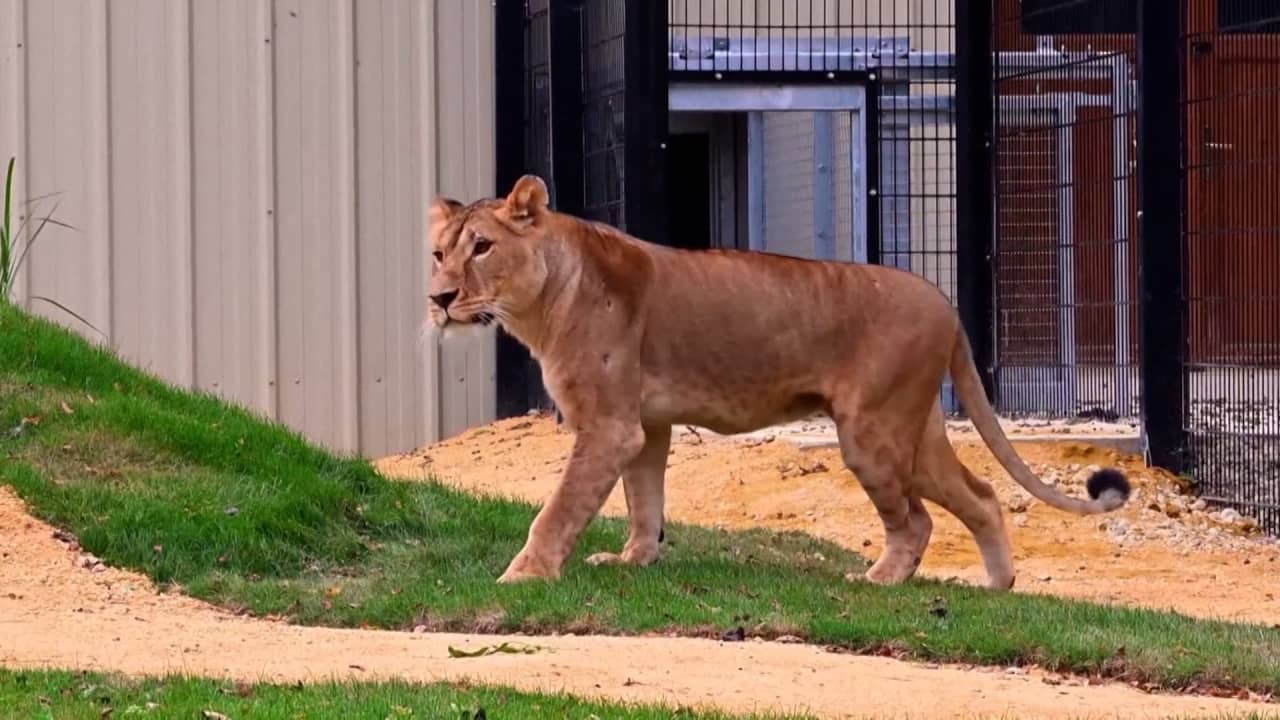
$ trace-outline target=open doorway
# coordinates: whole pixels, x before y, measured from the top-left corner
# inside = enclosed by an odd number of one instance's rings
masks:
[[[712,169],[711,140],[709,132],[676,132],[669,136],[667,152],[669,175],[667,185],[670,228],[667,238],[670,245],[681,248],[697,250],[713,248],[711,173]]]

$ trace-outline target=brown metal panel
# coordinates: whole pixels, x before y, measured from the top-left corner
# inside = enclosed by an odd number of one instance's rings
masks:
[[[112,250],[110,278],[114,299],[114,345],[125,359],[185,387],[193,381],[192,348],[190,110],[188,47],[188,4],[171,0],[113,0],[107,5],[109,36],[110,140],[111,232],[116,241]]]
[[[1190,32],[1200,34],[1188,48],[1188,112],[1185,142],[1188,155],[1187,282],[1191,363],[1274,363],[1280,360],[1280,326],[1276,309],[1280,304],[1280,165],[1280,94],[1273,90],[1280,86],[1280,35],[1269,33],[1226,33],[1216,29],[1215,2],[1194,2],[1188,20]]]
[[[275,261],[273,155],[271,16],[268,5],[257,0],[224,0],[214,3],[196,1],[191,5],[192,155],[193,162],[195,386],[275,417],[276,407]]]

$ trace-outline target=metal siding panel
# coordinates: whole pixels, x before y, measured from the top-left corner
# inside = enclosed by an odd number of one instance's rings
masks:
[[[110,120],[112,208],[112,236],[121,240],[112,248],[111,281],[115,296],[113,341],[127,360],[175,384],[189,386],[192,380],[190,198],[189,79],[186,49],[188,26],[187,3],[168,0],[113,0],[108,6],[110,89]]]
[[[218,3],[158,1],[0,0],[1,78],[12,97],[0,118],[0,138],[21,160],[19,184],[29,172],[31,193],[63,191],[57,217],[78,226],[76,233],[50,228],[32,259],[32,288],[70,306],[119,339],[128,358],[179,383],[190,383],[279,419],[310,438],[336,449],[374,455],[400,450],[493,419],[495,402],[492,330],[444,350],[420,339],[426,272],[426,202],[440,190],[467,200],[493,194],[492,7],[460,0],[385,0],[381,3],[226,0]],[[355,70],[356,29],[364,63]],[[50,87],[26,101],[25,88]],[[34,41],[15,52],[23,31]]]
[[[436,38],[437,20],[437,7],[435,2],[414,4],[419,16],[415,24],[423,33],[422,42],[417,44],[423,54],[423,72],[419,80],[421,91],[419,107],[423,125],[420,133],[423,139],[419,157],[422,169],[422,204],[418,212],[425,220],[428,203],[440,192],[438,179],[439,121],[440,106],[438,92],[439,84],[437,79],[440,63]],[[428,333],[424,327],[420,337],[419,349],[422,354],[420,366],[423,376],[422,389],[418,396],[423,404],[419,415],[423,418],[424,440],[435,441],[442,437],[440,349],[435,335]],[[422,270],[420,300],[425,294],[425,290],[430,274],[429,264],[425,261],[429,229],[429,222],[423,222],[423,232],[417,239],[422,262],[419,266]]]
[[[422,441],[422,410],[419,384],[423,381],[417,349],[420,327],[425,315],[422,303],[421,269],[425,255],[422,239],[425,229],[421,152],[407,152],[421,143],[420,64],[402,61],[420,39],[421,28],[404,20],[414,12],[414,0],[390,0],[377,4],[358,3],[356,20],[357,159],[360,316],[361,449],[370,455],[409,450]]]
[[[273,417],[275,413],[274,246],[271,73],[270,15],[268,6],[258,0],[227,0],[211,3],[197,1],[192,3],[192,130],[195,297],[195,386]]]
[[[468,101],[472,121],[467,127],[474,133],[468,140],[468,146],[474,154],[467,165],[471,172],[472,191],[477,198],[495,193],[496,143],[494,123],[495,92],[493,67],[495,52],[493,33],[494,25],[494,8],[492,3],[467,3],[471,17],[468,33],[470,56],[464,64],[469,74],[467,86],[471,91]],[[496,329],[485,329],[473,347],[472,361],[469,365],[468,383],[473,398],[471,424],[476,425],[492,422],[496,416]]]
[[[111,256],[107,92],[108,61],[106,3],[77,0],[43,0],[27,5],[27,86],[41,91],[27,93],[28,121],[27,190],[30,197],[59,192],[55,217],[78,228],[74,231],[48,225],[28,258],[31,295],[45,295],[79,313],[110,337],[112,328],[110,269]],[[32,302],[31,309],[93,338],[97,333],[48,303]],[[46,212],[53,210],[52,202],[39,206]]]
[[[26,145],[27,85],[26,81],[25,0],[0,0],[0,94],[0,103],[4,104],[0,116],[0,174],[4,171],[10,158],[15,159],[13,201],[15,207],[25,200],[27,164]],[[20,270],[14,281],[12,299],[21,304],[26,304],[28,286],[26,270]]]
[[[278,0],[274,20],[277,171],[277,211],[280,396],[279,415],[284,422],[344,453],[357,449],[357,384],[356,377],[354,220],[352,58],[352,12],[349,0],[314,2]]]
[[[457,0],[441,0],[436,5],[437,119],[437,159],[439,191],[465,201],[494,195],[493,80],[492,7],[488,4]],[[439,389],[441,436],[448,436],[472,426],[492,421],[497,411],[493,367],[495,348],[495,330],[485,329],[455,337],[440,347],[441,377]]]

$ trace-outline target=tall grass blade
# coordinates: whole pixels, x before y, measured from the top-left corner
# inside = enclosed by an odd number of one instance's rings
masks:
[[[21,254],[14,265],[14,271],[21,267],[31,249],[45,227],[50,224],[75,231],[76,228],[68,224],[55,220],[51,217],[53,212],[57,210],[58,204],[55,203],[53,208],[48,215],[39,219],[40,223],[31,234],[23,247]]]
[[[81,315],[59,302],[50,298],[43,296],[31,296],[31,300],[39,300],[50,304],[58,308],[77,319],[82,323],[96,332],[103,338],[103,340],[109,342],[109,339],[105,333],[94,325]]]
[[[13,275],[16,271],[16,266],[11,266],[12,248],[12,237],[10,232],[13,180],[13,175],[15,164],[15,158],[11,157],[7,164],[4,193],[4,199],[3,216],[0,220],[0,301],[8,301],[13,280]]]

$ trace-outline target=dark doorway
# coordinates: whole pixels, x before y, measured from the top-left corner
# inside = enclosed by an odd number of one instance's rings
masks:
[[[687,249],[709,249],[712,245],[711,168],[710,139],[707,133],[680,133],[670,135],[668,141],[668,201],[670,226],[668,236],[670,246]]]

